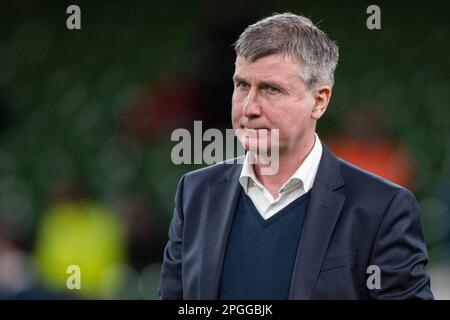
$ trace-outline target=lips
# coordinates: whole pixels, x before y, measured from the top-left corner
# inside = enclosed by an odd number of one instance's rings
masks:
[[[244,137],[248,139],[258,139],[262,138],[266,139],[267,137],[271,135],[271,133],[270,129],[264,127],[254,128],[242,127],[241,130],[240,128],[242,137]]]
[[[251,127],[241,126],[241,129],[252,130],[262,130],[260,129],[270,130],[270,128],[264,127]]]

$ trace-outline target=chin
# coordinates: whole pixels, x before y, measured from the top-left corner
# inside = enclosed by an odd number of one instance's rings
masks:
[[[269,143],[264,142],[260,143],[259,141],[251,140],[250,141],[247,139],[244,144],[244,149],[247,151],[251,151],[259,153],[257,154],[262,154],[267,155],[269,151],[270,153],[271,147],[270,141]]]

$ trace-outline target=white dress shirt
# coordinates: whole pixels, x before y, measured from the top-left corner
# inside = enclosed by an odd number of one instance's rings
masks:
[[[312,149],[298,169],[296,171],[280,189],[278,197],[274,199],[270,192],[260,183],[255,174],[249,158],[252,155],[247,152],[240,176],[239,181],[245,192],[250,198],[263,219],[267,220],[292,202],[300,197],[311,189],[317,172],[322,153],[322,146],[317,134],[315,134],[315,142]]]

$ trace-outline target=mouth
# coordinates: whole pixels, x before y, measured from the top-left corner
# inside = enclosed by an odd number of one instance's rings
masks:
[[[257,140],[264,139],[264,140],[271,136],[271,131],[269,128],[265,127],[251,127],[241,126],[240,131],[241,138],[253,140],[255,139]]]
[[[241,128],[241,129],[248,130],[270,130],[270,128],[264,127],[247,127],[242,125]]]

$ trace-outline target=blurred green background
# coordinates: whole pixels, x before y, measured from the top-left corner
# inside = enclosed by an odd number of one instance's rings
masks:
[[[340,53],[333,96],[327,112],[318,125],[318,135],[341,157],[412,189],[421,204],[423,225],[430,256],[429,270],[436,299],[450,299],[450,75],[450,4],[442,1],[377,2],[381,9],[381,30],[368,30],[366,25],[368,1],[273,1],[168,1],[158,2],[134,1],[82,2],[1,1],[0,6],[0,298],[47,298],[154,299],[159,282],[159,273],[177,183],[182,174],[202,165],[173,165],[170,156],[172,147],[171,132],[177,128],[193,129],[193,120],[203,120],[203,128],[230,128],[230,105],[235,56],[231,46],[246,26],[274,12],[293,12],[308,16],[339,43]],[[81,30],[68,30],[66,9],[72,3],[81,7]],[[81,266],[81,290],[67,290],[67,265]]]

